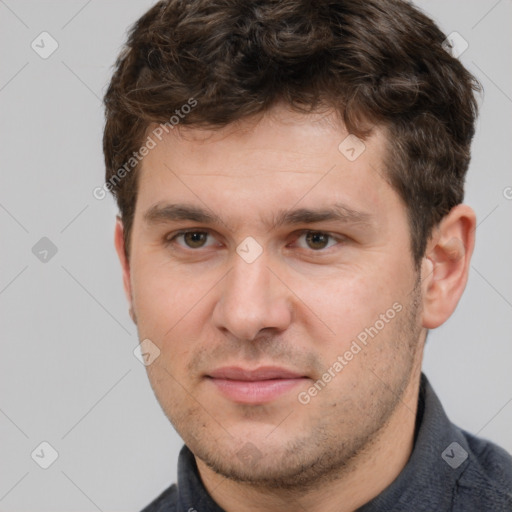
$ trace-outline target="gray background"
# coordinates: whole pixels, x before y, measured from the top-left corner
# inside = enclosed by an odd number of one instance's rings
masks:
[[[136,331],[129,318],[113,242],[115,206],[110,196],[102,201],[93,198],[92,190],[103,183],[101,140],[103,124],[102,98],[112,65],[129,27],[153,2],[146,0],[68,1],[0,0],[0,89],[1,165],[0,200],[1,250],[0,281],[1,340],[0,375],[0,511],[138,511],[176,478],[176,461],[181,442],[166,419],[152,393],[143,367],[132,354],[137,342]],[[511,239],[512,207],[511,143],[512,139],[512,69],[510,65],[512,4],[511,0],[435,1],[417,2],[448,33],[458,31],[470,45],[460,58],[481,81],[486,89],[468,178],[466,202],[473,206],[478,215],[477,246],[467,290],[452,320],[429,335],[424,368],[454,423],[495,442],[512,452],[512,313],[512,243]],[[47,470],[40,468],[30,456],[42,441],[50,442],[60,456]],[[42,31],[48,31],[60,46],[48,59],[42,59],[30,46]],[[42,237],[48,237],[58,250],[43,263],[31,250]]]

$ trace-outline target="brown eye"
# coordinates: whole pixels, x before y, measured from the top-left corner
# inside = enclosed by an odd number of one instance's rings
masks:
[[[182,234],[185,243],[188,247],[193,248],[198,248],[202,247],[206,242],[209,233],[197,231],[191,231]]]
[[[331,236],[325,233],[319,232],[308,232],[305,236],[306,242],[309,248],[315,250],[320,250],[326,248],[330,240]]]

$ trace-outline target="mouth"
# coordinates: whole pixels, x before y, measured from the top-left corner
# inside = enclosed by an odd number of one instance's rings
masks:
[[[298,373],[284,368],[267,366],[254,369],[246,369],[238,367],[226,367],[220,368],[209,373],[206,377],[225,397],[236,403],[257,404],[261,404],[269,402],[288,392],[297,386],[303,383],[309,378]]]

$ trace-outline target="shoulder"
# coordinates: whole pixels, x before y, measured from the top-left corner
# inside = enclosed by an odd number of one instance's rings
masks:
[[[173,484],[164,491],[153,501],[140,512],[175,512],[177,503],[177,488],[176,484]]]
[[[503,449],[491,442],[462,431],[462,433],[466,439],[469,450],[468,456],[469,460],[457,481],[457,487],[454,510],[459,511],[468,510],[467,505],[471,504],[473,510],[492,510],[496,512],[512,512],[512,456]]]

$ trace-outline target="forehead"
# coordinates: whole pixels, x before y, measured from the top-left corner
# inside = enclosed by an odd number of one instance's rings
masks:
[[[158,145],[162,153],[166,149],[173,152],[181,161],[181,169],[192,172],[197,171],[197,163],[206,167],[221,155],[225,170],[229,169],[231,163],[236,162],[240,166],[240,159],[247,164],[238,169],[233,169],[238,176],[243,168],[248,168],[252,171],[270,161],[273,152],[276,160],[285,155],[289,164],[302,163],[296,170],[318,171],[317,166],[330,160],[334,164],[341,153],[350,158],[356,156],[363,146],[355,135],[350,135],[345,126],[334,111],[303,113],[297,112],[284,105],[278,105],[262,114],[240,120],[223,127],[210,129],[192,127],[177,124],[164,133]],[[364,143],[366,156],[373,152],[375,157],[384,156],[376,154],[385,152],[386,135],[383,127],[376,126],[371,137]],[[340,152],[339,145],[349,136],[349,141],[340,149],[350,150],[352,145],[358,151],[354,154]],[[144,160],[146,168],[154,163],[154,153],[152,150]],[[265,151],[265,160],[250,160]],[[153,124],[147,130],[148,135],[158,125]]]
[[[384,178],[384,161],[387,149],[387,139],[383,130],[377,127],[364,142],[350,134],[333,113],[297,113],[283,107],[277,107],[263,115],[235,123],[219,129],[208,130],[195,128],[179,127],[169,131],[145,157],[140,170],[137,211],[143,213],[156,204],[172,201],[193,203],[227,215],[231,212],[246,217],[261,217],[263,211],[271,212],[294,205],[304,207],[320,206],[324,203],[339,203],[356,211],[373,210],[391,200],[400,201]]]

